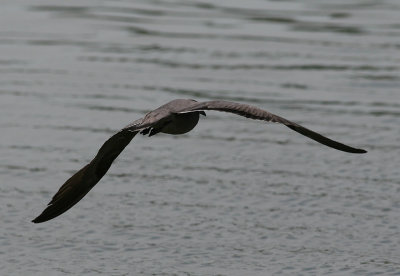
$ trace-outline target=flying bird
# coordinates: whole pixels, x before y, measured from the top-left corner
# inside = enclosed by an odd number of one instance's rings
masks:
[[[232,113],[252,119],[283,124],[293,130],[318,142],[334,149],[350,153],[367,153],[362,149],[354,148],[333,140],[286,119],[254,106],[250,105],[221,100],[213,101],[200,102],[190,99],[177,99],[163,105],[156,109],[146,114],[143,118],[139,119],[128,125],[112,136],[104,143],[92,161],[77,172],[66,181],[60,188],[49,203],[46,209],[37,217],[31,222],[38,223],[45,222],[58,216],[65,212],[82,199],[99,181],[106,174],[112,163],[130,142],[138,133],[145,135],[152,136],[160,132],[175,135],[186,133],[190,131],[197,125],[200,115],[206,115],[205,111],[210,110],[226,112]]]

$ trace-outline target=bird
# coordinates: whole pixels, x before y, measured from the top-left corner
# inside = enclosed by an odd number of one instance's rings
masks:
[[[201,102],[191,99],[175,99],[149,112],[142,118],[137,120],[126,126],[108,139],[101,147],[93,160],[69,178],[58,190],[41,214],[31,221],[35,223],[41,223],[52,219],[62,214],[68,210],[81,200],[100,180],[107,172],[113,162],[138,133],[151,137],[159,133],[163,133],[175,135],[185,134],[193,129],[199,121],[200,115],[206,116],[205,111],[221,111],[235,114],[252,119],[282,124],[291,129],[322,144],[340,151],[359,154],[366,153],[366,150],[352,147],[330,139],[320,134],[284,118],[252,105],[222,100],[217,100]]]

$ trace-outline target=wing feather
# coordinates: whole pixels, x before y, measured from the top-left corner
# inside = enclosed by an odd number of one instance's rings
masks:
[[[81,200],[100,180],[106,173],[112,164],[112,163],[130,142],[137,133],[123,129],[108,139],[99,150],[97,154],[92,161],[77,172],[72,176],[60,187],[59,191],[55,194],[45,210],[36,218],[31,222],[38,223],[45,222],[58,216],[65,212]]]
[[[252,119],[284,124],[286,126],[293,130],[318,142],[332,148],[342,151],[352,153],[366,153],[366,151],[362,149],[354,148],[328,138],[322,135],[277,115],[271,113],[267,111],[251,105],[244,104],[226,101],[208,101],[204,102],[196,103],[177,112],[178,113],[184,113],[191,112],[208,110],[212,110],[232,113]]]

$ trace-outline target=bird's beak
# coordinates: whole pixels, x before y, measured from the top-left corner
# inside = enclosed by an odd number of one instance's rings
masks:
[[[200,114],[204,116],[206,116],[206,113],[203,111],[199,111],[199,115]]]

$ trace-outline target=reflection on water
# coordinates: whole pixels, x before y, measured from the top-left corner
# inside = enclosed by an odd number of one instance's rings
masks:
[[[357,275],[398,273],[399,213],[399,98],[399,2],[392,0],[376,2],[356,1],[233,1],[207,2],[185,1],[90,1],[59,3],[20,1],[3,4],[0,14],[0,151],[0,188],[2,227],[0,231],[1,275],[43,274],[164,275],[292,275],[307,274]],[[248,121],[231,115],[210,112],[191,133],[181,136],[136,137],[97,187],[80,203],[58,219],[41,225],[29,223],[42,209],[66,178],[91,159],[101,145],[112,133],[156,107],[175,98],[194,98],[198,100],[224,99],[254,104],[307,126],[333,138],[369,150],[367,156],[348,155],[325,148],[281,126]]]

